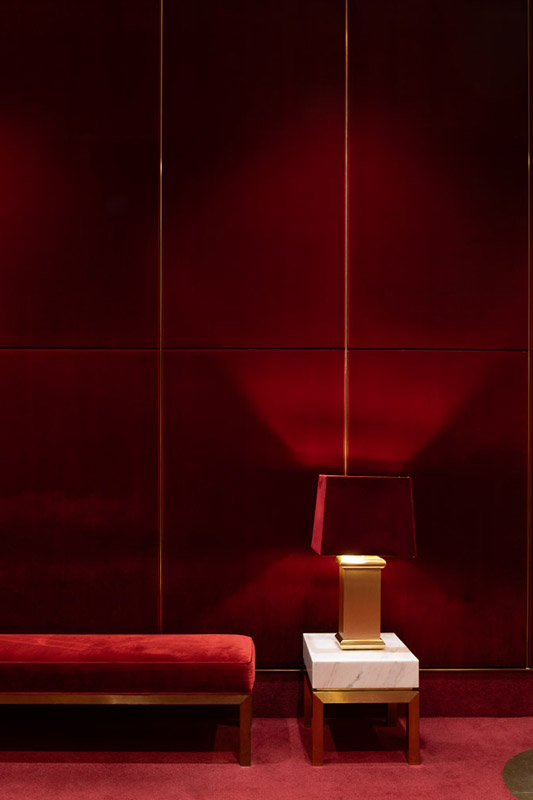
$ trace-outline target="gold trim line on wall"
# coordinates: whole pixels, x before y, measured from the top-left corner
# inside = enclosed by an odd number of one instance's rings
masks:
[[[530,667],[453,667],[431,668],[421,668],[418,670],[422,673],[442,672],[443,673],[483,673],[487,672],[498,673],[524,673],[532,671]],[[256,673],[299,673],[304,674],[307,668],[303,667],[301,668],[256,668]]]
[[[349,305],[348,301],[349,279],[349,110],[348,87],[349,83],[348,68],[349,51],[348,26],[348,0],[345,0],[345,119],[344,142],[344,399],[343,442],[343,463],[344,475],[348,475],[349,447],[349,353]]]
[[[527,67],[528,71],[527,80],[527,192],[527,231],[528,239],[527,250],[528,272],[528,323],[527,340],[528,344],[527,353],[527,396],[528,400],[527,411],[527,472],[528,478],[526,523],[527,527],[526,536],[527,545],[526,550],[526,666],[531,668],[531,656],[530,652],[531,644],[531,552],[532,492],[532,394],[531,390],[532,372],[531,365],[532,349],[531,288],[531,180],[530,171],[531,149],[531,29],[530,0],[527,0]]]
[[[163,630],[163,484],[163,398],[162,394],[163,380],[163,231],[162,223],[163,209],[162,183],[163,179],[163,0],[160,0],[160,36],[159,59],[159,195],[158,218],[158,278],[159,282],[158,301],[158,630],[161,634]]]

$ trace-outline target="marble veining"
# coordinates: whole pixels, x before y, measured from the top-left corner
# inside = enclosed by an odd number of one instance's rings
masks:
[[[382,650],[341,650],[333,633],[304,634],[304,660],[313,688],[332,689],[399,688],[417,688],[419,684],[419,661],[394,633],[381,633],[386,647]]]

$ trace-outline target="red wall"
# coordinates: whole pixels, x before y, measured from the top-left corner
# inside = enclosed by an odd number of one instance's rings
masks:
[[[0,370],[2,389],[0,396],[0,629],[7,631],[154,631],[158,603],[157,446],[158,213],[159,15],[158,5],[140,0],[115,2],[88,0],[11,0],[3,3],[0,31],[0,254]]]
[[[317,473],[342,471],[344,299],[344,0],[207,0],[201,3],[165,2],[163,93],[163,305],[159,313],[159,4],[151,0],[9,0],[0,45],[2,187],[0,191],[0,336],[1,392],[0,627],[8,631],[157,631],[160,598],[164,631],[236,631],[253,635],[261,667],[299,667],[303,631],[335,629],[337,582],[335,560],[318,557],[309,550]],[[427,667],[525,667],[526,661],[528,311],[527,192],[527,47],[525,9],[519,0],[468,0],[440,5],[414,0],[399,4],[349,0],[349,346],[349,451],[351,473],[412,475],[419,550],[416,562],[389,562],[383,578],[383,625],[402,636]],[[161,535],[163,574],[161,599],[158,566]],[[159,371],[159,324],[163,329],[161,375]],[[159,478],[162,482],[162,526],[159,519]]]

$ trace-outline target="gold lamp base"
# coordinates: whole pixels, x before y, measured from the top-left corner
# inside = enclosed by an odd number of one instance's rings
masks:
[[[335,637],[341,649],[383,649],[385,644],[381,637],[381,571],[386,565],[386,560],[376,556],[338,556],[339,570],[339,630]]]
[[[341,649],[362,649],[360,650],[366,649],[370,650],[379,649],[384,649],[385,643],[382,638],[374,639],[351,639],[343,638],[341,633],[337,632],[335,636]]]

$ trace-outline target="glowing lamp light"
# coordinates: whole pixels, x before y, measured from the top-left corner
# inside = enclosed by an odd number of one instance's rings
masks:
[[[411,481],[411,477],[391,477],[319,475],[312,541],[312,548],[321,555],[336,555],[339,566],[339,628],[336,637],[341,649],[382,649],[385,645],[381,637],[381,571],[387,564],[381,556],[365,554],[373,552],[392,557],[411,558],[416,556],[416,546]]]
[[[343,555],[338,557],[340,565],[363,565],[368,563],[369,557],[367,556],[357,556]]]

